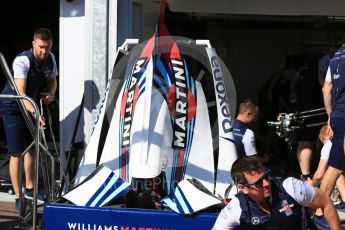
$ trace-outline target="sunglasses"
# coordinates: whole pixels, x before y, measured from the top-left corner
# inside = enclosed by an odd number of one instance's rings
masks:
[[[247,187],[254,186],[257,188],[262,188],[263,186],[263,182],[264,180],[269,181],[271,178],[269,174],[268,173],[267,171],[263,176],[259,178],[256,182],[252,183],[246,183],[248,182],[241,183],[242,185]]]

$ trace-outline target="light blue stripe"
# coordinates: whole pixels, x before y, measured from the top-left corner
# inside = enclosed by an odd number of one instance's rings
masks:
[[[126,182],[124,182],[121,186],[116,189],[110,196],[101,203],[100,207],[107,203],[117,195],[121,192],[123,191],[130,186],[130,184]]]
[[[138,82],[139,86],[139,90],[141,90],[145,88],[146,87],[144,87],[146,82],[146,78],[145,77],[142,81]]]
[[[145,80],[147,75],[148,69],[146,68],[144,72],[143,72],[141,76],[137,77],[139,78],[138,81],[139,85],[141,85],[144,80]]]
[[[166,82],[167,82],[169,87],[171,86],[171,80],[168,73],[165,68],[160,59],[158,59],[156,63],[158,69],[162,74],[162,76]]]
[[[243,137],[245,135],[241,134],[238,134],[234,132],[233,135],[236,136]]]
[[[94,207],[98,202],[104,195],[114,184],[117,181],[118,177],[117,175],[113,175],[113,176],[109,182],[104,188],[102,191],[94,200],[90,205],[90,207]]]
[[[125,84],[125,89],[128,89],[128,85],[129,86],[131,81],[132,75],[131,75],[127,76],[127,78]]]
[[[175,196],[179,202],[179,203],[182,208],[184,212],[184,213],[188,213],[190,212],[186,204],[185,205],[185,201],[182,196],[178,188],[177,190],[176,188],[175,192]]]
[[[173,201],[169,198],[164,198],[162,201],[170,208],[174,211],[178,213],[180,213],[176,206],[176,203],[172,202]]]

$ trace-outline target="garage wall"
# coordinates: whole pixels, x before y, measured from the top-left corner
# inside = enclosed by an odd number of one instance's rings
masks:
[[[116,49],[126,39],[134,35],[142,40],[146,39],[154,33],[157,17],[158,2],[153,0],[109,0],[105,1],[97,0],[75,0],[71,2],[60,0],[60,108],[61,132],[60,141],[65,144],[61,148],[63,152],[68,149],[78,110],[84,90],[87,90],[84,113],[84,130],[79,131],[78,140],[87,140],[90,134],[94,118],[97,111],[97,103],[104,92],[107,77],[111,72]],[[310,47],[301,48],[301,31],[297,29],[283,30],[232,28],[210,21],[203,26],[202,36],[196,39],[210,39],[217,52],[227,65],[234,79],[237,90],[237,97],[239,101],[247,97],[257,98],[257,92],[272,73],[285,66],[285,55],[292,53],[298,53]],[[340,16],[345,14],[345,2],[332,0],[325,2],[321,0],[309,1],[281,1],[269,0],[257,2],[246,0],[218,0],[214,1],[198,0],[167,0],[171,11],[182,12],[208,18],[213,12],[220,16],[244,14],[258,15],[262,14],[283,15],[331,15]],[[327,41],[327,31],[304,31],[303,39],[312,41],[316,38]],[[131,10],[134,4],[135,9]]]
[[[341,0],[330,0],[326,1],[322,0],[288,0],[290,1],[282,0],[262,0],[258,1],[252,0],[215,0],[211,1],[207,0],[167,0],[170,6],[172,11],[181,12],[213,13],[230,14],[253,14],[276,15],[329,15],[344,16],[345,14],[344,10],[345,2]]]
[[[291,55],[305,53],[326,51],[327,47],[322,45],[317,44],[329,43],[329,35],[327,31],[317,31],[311,30],[303,32],[304,44],[301,38],[302,32],[299,30],[280,30],[258,29],[228,29],[211,23],[208,27],[208,37],[216,48],[219,55],[223,59],[231,73],[236,86],[238,102],[248,97],[257,98],[258,91],[273,73],[286,66],[286,56]],[[314,40],[317,45],[310,45]],[[341,32],[339,36],[345,37]]]

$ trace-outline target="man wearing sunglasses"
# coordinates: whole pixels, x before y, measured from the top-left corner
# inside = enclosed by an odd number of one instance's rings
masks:
[[[327,220],[331,229],[341,229],[340,224],[339,217],[335,208],[329,197],[316,188],[311,187],[300,180],[291,177],[284,179],[271,178],[259,160],[251,157],[243,157],[236,160],[233,165],[231,171],[231,175],[240,191],[220,213],[212,230],[233,229],[237,226],[241,229],[317,229],[304,207],[321,208],[324,210],[326,220]]]

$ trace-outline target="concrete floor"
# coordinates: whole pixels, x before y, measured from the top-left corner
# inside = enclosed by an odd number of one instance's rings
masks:
[[[14,208],[14,202],[6,202],[0,201],[0,229],[14,229],[19,223],[18,213]]]

